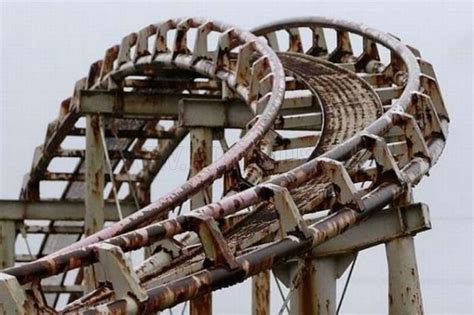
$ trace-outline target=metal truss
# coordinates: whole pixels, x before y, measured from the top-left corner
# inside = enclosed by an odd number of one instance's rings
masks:
[[[0,309],[6,313],[119,314],[151,314],[189,301],[191,314],[211,314],[212,292],[252,278],[252,314],[269,314],[269,269],[291,290],[282,308],[293,314],[336,314],[336,282],[360,250],[380,244],[386,245],[389,273],[390,314],[421,314],[423,310],[412,235],[431,228],[427,205],[413,203],[412,190],[437,162],[447,140],[449,119],[432,66],[417,51],[394,36],[357,23],[319,17],[310,17],[273,22],[248,32],[228,24],[196,18],[170,19],[125,36],[120,44],[107,49],[104,58],[92,64],[87,77],[77,81],[72,97],[62,102],[58,118],[48,125],[45,143],[36,149],[31,170],[25,177],[20,200],[0,201],[0,264]],[[191,145],[188,181],[152,203],[149,187],[175,149],[189,135]],[[14,252],[15,237],[43,234],[40,249],[27,255]],[[43,199],[41,185],[48,182],[64,182],[61,195],[54,199]],[[76,160],[74,168],[68,172],[52,170],[56,159]],[[139,266],[132,266],[127,253],[144,248],[147,257]],[[70,138],[84,138],[84,146],[70,149],[64,146]],[[226,130],[241,130],[241,138],[229,145]],[[223,154],[213,162],[213,142],[219,142]],[[223,198],[213,196],[213,186],[223,184]],[[67,304],[59,309],[59,296],[67,294]],[[335,45],[325,39],[331,31],[335,33]],[[189,201],[191,211],[182,213],[181,206]],[[354,49],[357,40],[362,50]],[[389,58],[383,61],[382,49]],[[155,148],[145,145],[151,140]]]

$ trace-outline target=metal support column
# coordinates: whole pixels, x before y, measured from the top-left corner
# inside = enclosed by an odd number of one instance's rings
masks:
[[[86,147],[85,162],[86,166],[85,181],[85,210],[84,227],[85,235],[90,235],[98,231],[102,228],[104,221],[104,196],[103,192],[104,186],[104,150],[101,139],[100,130],[100,116],[96,115],[86,115]],[[95,267],[87,267],[85,270],[85,287],[87,292],[96,287]]]
[[[16,236],[15,221],[11,220],[0,220],[0,270],[9,267],[13,266],[15,262],[15,244]]]
[[[321,315],[334,315],[336,312],[336,293],[337,265],[334,258],[317,258],[306,260],[300,282],[291,296],[290,303],[290,309],[291,315],[304,315],[308,314]],[[291,268],[290,275],[290,279],[294,279],[296,275],[301,269],[297,268]]]
[[[143,208],[150,204],[151,202],[151,195],[150,186],[143,187],[141,183],[139,184],[134,186],[130,185],[130,190],[135,189],[139,208]],[[143,254],[143,258],[145,259],[149,258],[152,254],[152,252],[151,247],[144,247]],[[160,217],[160,221],[162,218],[163,220],[167,218],[168,214],[167,213],[162,217]]]
[[[213,133],[211,128],[193,128],[190,133],[191,143],[190,175],[193,176],[208,165],[212,163],[212,151]],[[190,315],[203,315],[212,314],[212,294],[210,293],[198,298],[190,301]],[[190,209],[195,209],[203,206],[212,201],[212,186],[209,187],[193,196],[190,201]]]
[[[270,271],[266,270],[258,274],[252,278],[252,315],[270,315]]]
[[[415,253],[414,240],[412,236],[407,236],[392,240],[386,243],[386,251],[388,264],[389,278],[389,314],[423,314],[423,310],[422,299]]]

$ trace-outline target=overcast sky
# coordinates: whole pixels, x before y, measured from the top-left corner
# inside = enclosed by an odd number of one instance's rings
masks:
[[[231,23],[246,29],[281,18],[314,15],[328,16],[357,21],[396,35],[406,43],[418,48],[424,58],[433,64],[451,117],[450,133],[447,146],[439,162],[415,190],[415,199],[429,204],[434,229],[417,236],[416,242],[425,308],[427,314],[472,314],[473,279],[472,260],[473,249],[472,232],[472,74],[472,4],[468,2],[386,2],[353,2],[238,2],[212,3],[204,1],[182,2],[164,2],[151,4],[145,2],[114,5],[103,2],[74,2],[63,4],[49,2],[41,4],[10,2],[2,3],[1,33],[0,122],[0,199],[14,199],[18,197],[23,176],[30,168],[35,147],[43,142],[47,124],[56,117],[60,101],[71,95],[75,82],[86,75],[90,64],[103,57],[105,49],[119,42],[124,35],[148,25],[171,17],[192,16],[204,16]],[[347,296],[343,313],[365,314],[386,313],[387,307],[386,287],[387,275],[384,248],[378,247],[361,253]],[[248,314],[250,302],[249,286],[247,282],[233,290],[217,292],[214,301],[216,314]],[[162,193],[178,185],[186,173],[175,170],[176,176],[169,176],[168,181],[159,188]],[[277,295],[273,294],[272,307],[276,310],[282,304]]]

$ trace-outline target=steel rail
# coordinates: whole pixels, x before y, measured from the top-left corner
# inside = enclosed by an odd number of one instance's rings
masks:
[[[264,96],[267,104],[257,121],[242,139],[233,146],[218,160],[198,173],[188,181],[153,203],[121,221],[113,224],[97,233],[43,258],[47,259],[58,254],[106,239],[152,222],[164,212],[169,210],[221,176],[227,171],[231,170],[250,148],[270,129],[282,103],[285,86],[283,69],[277,56],[272,50],[253,35],[227,24],[198,18],[192,19],[180,19],[165,21],[170,29],[174,29],[184,22],[188,23],[191,27],[196,28],[207,25],[211,31],[227,32],[232,41],[239,40],[241,45],[251,45],[253,50],[261,56],[267,59],[267,66],[273,76],[271,92]],[[216,66],[215,61],[209,60],[203,56],[189,55],[183,54],[184,50],[171,52],[166,52],[141,56],[137,60],[124,63],[117,69],[109,73],[99,82],[95,84],[93,88],[105,88],[110,79],[119,80],[127,76],[149,71],[152,66],[170,65],[182,69],[195,71],[211,78],[215,78],[226,83],[229,88],[233,89],[246,100],[248,96],[248,84],[239,79],[232,73],[232,69],[220,68]],[[158,29],[160,24],[154,26]],[[229,48],[225,53],[230,53]]]
[[[258,43],[255,37],[229,25],[197,18],[193,19],[182,18],[151,25],[138,32],[125,37],[120,46],[114,46],[107,50],[105,58],[92,64],[87,78],[77,82],[72,99],[64,102],[55,128],[49,130],[43,149],[38,151],[39,156],[34,159],[33,167],[28,180],[22,189],[22,198],[32,200],[39,198],[39,188],[34,188],[43,177],[42,171],[46,169],[54,154],[68,132],[80,117],[77,110],[80,105],[79,94],[80,89],[121,89],[120,82],[129,75],[146,75],[150,70],[149,63],[153,63],[153,67],[160,68],[165,67],[196,71],[208,77],[219,78],[231,89],[236,88],[237,94],[242,93],[244,101],[248,94],[248,85],[252,75],[251,63],[246,66],[251,69],[247,74],[238,72],[229,65],[219,63],[218,57],[228,58],[231,49],[240,44],[250,46],[250,50],[265,58],[265,64],[272,76],[272,89],[265,99],[268,103],[267,109],[271,109],[273,103],[275,108],[262,112],[261,119],[255,127],[250,130],[246,141],[241,148],[237,145],[222,158],[230,157],[225,161],[214,164],[209,168],[210,172],[200,174],[200,179],[183,186],[182,192],[175,192],[171,199],[171,203],[178,203],[222,175],[225,170],[224,165],[230,169],[241,157],[254,142],[265,133],[281,105],[284,88],[281,66],[269,48]],[[187,133],[182,127],[174,130],[177,139],[168,140],[160,151],[165,155],[160,159],[151,163],[141,171],[138,178],[146,180],[140,183],[141,187],[149,185],[169,156]],[[194,50],[190,51],[186,42],[186,32],[193,28],[202,33],[201,39],[207,40],[206,36],[210,32],[218,32],[224,41],[219,40],[217,51],[220,55],[212,56],[213,52],[207,49],[207,44],[195,43]],[[172,30],[178,30],[174,47],[168,47],[166,40],[167,33]],[[83,183],[73,182],[75,177],[71,177],[62,198],[68,198],[71,185],[76,187]],[[150,221],[154,221],[169,209],[163,208],[156,212],[148,213]],[[71,243],[67,238],[61,237],[61,251]],[[47,234],[40,248],[40,255],[50,240]],[[148,43],[154,36],[155,42],[154,47],[148,47]],[[182,54],[188,54],[191,58],[182,58]],[[78,237],[74,241],[72,247],[77,244]],[[59,239],[52,234],[53,241]],[[75,169],[80,170],[81,162]],[[228,47],[224,47],[228,40]],[[280,93],[274,93],[280,89]]]
[[[137,305],[138,314],[144,314],[169,308],[180,303],[200,296],[206,293],[233,285],[296,256],[305,254],[313,248],[338,235],[353,226],[362,221],[373,212],[382,208],[404,192],[405,187],[398,183],[386,183],[380,186],[370,194],[363,197],[365,212],[360,212],[350,208],[345,208],[310,226],[311,235],[307,238],[301,238],[294,236],[289,236],[249,253],[236,258],[239,268],[229,270],[227,266],[217,266],[200,271],[180,279],[147,290],[148,299]],[[122,298],[106,304],[99,305],[94,309],[89,310],[90,314],[101,314],[106,313],[125,314],[127,306],[134,305],[135,301],[128,298]],[[403,171],[410,178],[416,179],[420,176],[419,169],[428,170],[430,162],[421,158],[411,162]],[[434,139],[429,146],[432,154],[437,155],[441,154],[442,146],[440,139]]]
[[[280,261],[286,260],[292,256],[303,253],[307,250],[342,232],[351,226],[359,222],[372,212],[383,207],[405,192],[407,184],[412,185],[416,184],[432,165],[436,163],[443,150],[449,121],[448,117],[440,117],[441,125],[444,135],[436,135],[428,139],[427,144],[429,156],[415,158],[404,167],[403,172],[407,182],[386,182],[381,184],[370,193],[363,197],[365,211],[361,212],[348,208],[338,211],[333,215],[311,226],[312,234],[309,241],[293,237],[288,237],[280,241],[246,255],[237,258],[240,268],[233,270],[223,267],[217,267],[205,270],[161,286],[148,290],[148,300],[144,303],[138,305],[138,310],[146,312],[170,307],[186,300],[194,298],[211,291],[234,284],[271,267]],[[378,122],[369,126],[367,130],[383,135],[389,129],[398,123],[397,112],[408,110],[409,102],[403,103],[403,93],[400,101],[394,106]],[[346,150],[332,150],[324,155],[342,158],[360,147],[361,137],[355,137],[348,142],[353,144],[352,148],[346,148]],[[412,82],[419,86],[416,80],[420,72],[414,56],[406,48],[405,53],[413,62],[409,63],[416,71],[408,67],[409,77],[407,87]],[[116,311],[120,312],[127,303],[126,298],[96,308],[96,312],[105,311]],[[412,98],[405,88],[404,94]],[[416,73],[414,81],[412,72]]]

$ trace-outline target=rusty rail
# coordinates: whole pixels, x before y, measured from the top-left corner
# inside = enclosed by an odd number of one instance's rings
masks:
[[[410,202],[412,189],[437,161],[442,152],[448,133],[449,118],[431,65],[422,59],[416,50],[403,44],[395,37],[356,23],[318,17],[308,17],[281,21],[253,29],[254,35],[224,24],[196,19],[177,19],[151,26],[125,37],[120,48],[115,49],[116,66],[110,58],[103,61],[101,73],[89,86],[93,89],[117,89],[126,78],[140,73],[155,74],[163,68],[169,67],[192,71],[221,82],[245,101],[257,116],[247,133],[220,158],[164,197],[119,222],[44,258],[24,265],[4,269],[3,273],[13,276],[22,285],[101,261],[107,246],[126,252],[169,240],[185,232],[197,232],[201,241],[201,252],[211,265],[202,264],[196,271],[188,265],[177,278],[159,284],[142,279],[135,280],[141,289],[129,288],[131,296],[120,294],[111,299],[111,288],[100,287],[90,295],[69,305],[66,312],[77,312],[87,308],[96,313],[125,313],[130,310],[147,313],[167,308],[239,282],[298,256],[305,255],[316,246],[340,234],[387,205],[393,204],[402,205]],[[306,163],[258,184],[268,170],[265,155],[274,141],[271,136],[279,123],[285,91],[294,88],[284,77],[293,76],[299,84],[308,87],[322,85],[322,81],[306,82],[312,78],[296,70],[298,57],[307,62],[318,59],[340,72],[354,72],[367,84],[390,90],[392,104],[383,104],[382,88],[371,90],[369,94],[387,110],[368,125],[358,125],[344,136],[331,138],[331,134],[338,126],[330,123],[331,117],[338,114],[322,96],[318,97],[323,113],[321,135]],[[230,250],[225,229],[217,223],[249,207],[268,212],[277,210],[281,233],[267,232],[265,245],[238,255]],[[229,194],[220,200],[183,215],[153,223],[158,218],[208,186],[216,179],[232,170],[243,157],[248,158],[247,170],[254,172],[248,177],[251,187]],[[298,190],[319,186],[323,184],[309,212],[330,208],[332,213],[310,225],[303,220],[291,196],[297,201]],[[210,31],[221,32],[214,58],[210,57],[205,38]],[[272,50],[279,51],[278,30],[288,33],[288,53],[278,55]],[[330,52],[324,39],[325,29],[335,29],[337,36],[336,47]],[[350,33],[362,36],[363,52],[356,57],[352,49]],[[305,52],[299,28],[309,28],[312,33],[312,46]],[[376,46],[380,45],[391,51],[390,65],[382,65]],[[186,47],[186,33],[193,28],[198,28],[193,52]],[[166,46],[166,31],[177,29],[173,49]],[[147,49],[148,36],[157,35],[153,52]],[[395,154],[392,148],[401,140],[404,144],[402,154]],[[46,165],[53,153],[45,152],[38,165]],[[369,160],[374,161],[376,168],[366,169],[360,165]],[[67,115],[77,116],[76,110],[81,104],[75,103]],[[59,128],[71,128],[72,124],[65,118]],[[371,186],[358,188],[354,185],[369,180]],[[50,140],[57,145],[61,142],[60,135]],[[38,178],[32,175],[28,185],[33,185]],[[39,173],[44,166],[37,166],[32,174]],[[280,60],[286,61],[285,74]],[[259,158],[248,157],[250,150]],[[268,46],[256,37],[266,38]],[[325,76],[323,71],[312,76]],[[312,90],[315,96],[323,92]]]

